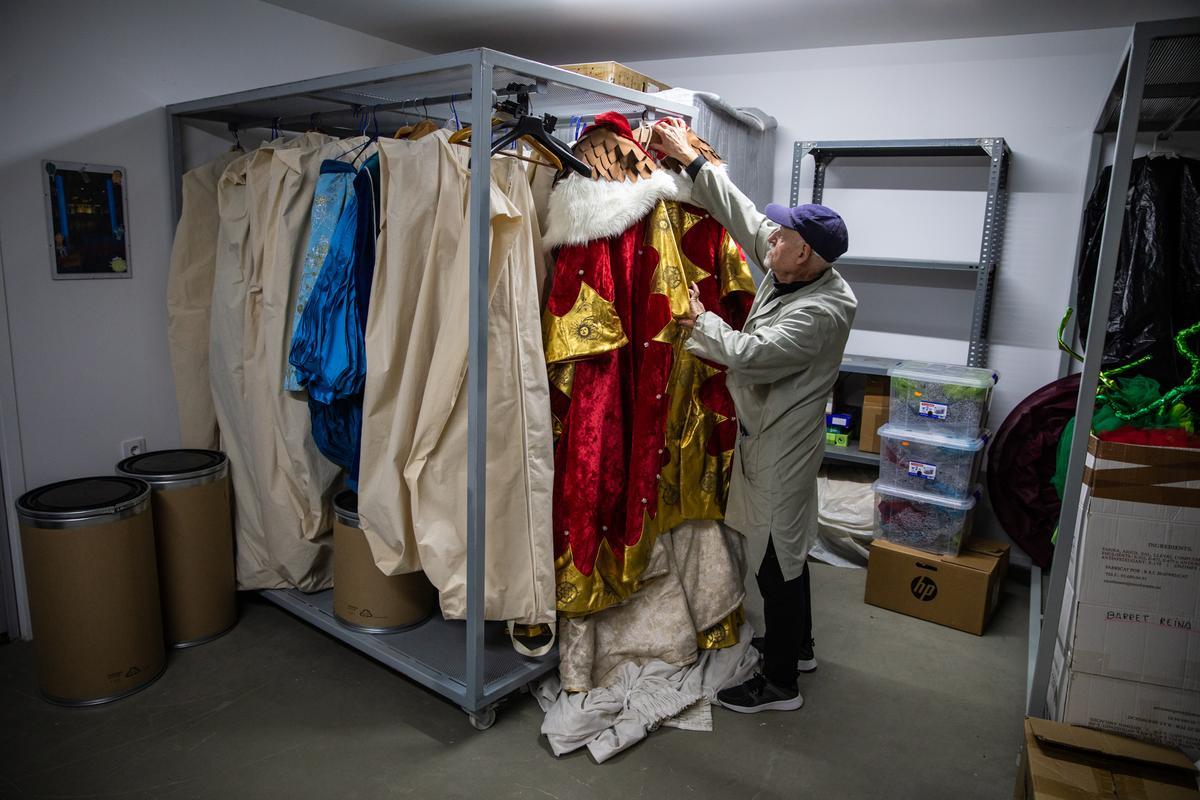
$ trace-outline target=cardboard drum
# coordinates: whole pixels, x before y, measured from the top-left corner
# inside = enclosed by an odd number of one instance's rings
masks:
[[[420,624],[429,618],[435,605],[436,591],[422,571],[388,577],[376,567],[366,538],[359,528],[357,512],[357,495],[351,491],[343,491],[335,497],[333,611],[339,622],[362,632],[379,634],[396,632]]]
[[[167,642],[177,649],[211,641],[229,630],[236,623],[236,588],[228,458],[222,452],[193,449],[177,449],[151,452],[128,458],[117,464],[117,473],[150,483],[164,622]]]
[[[47,700],[64,705],[85,706],[112,701],[142,689],[162,673],[165,659],[149,487],[144,481],[123,477],[92,477],[59,482],[35,489],[19,498],[17,505],[41,691]]]

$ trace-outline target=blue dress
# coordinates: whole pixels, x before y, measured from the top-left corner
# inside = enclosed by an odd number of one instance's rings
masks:
[[[370,157],[355,177],[352,192],[331,235],[328,253],[318,275],[293,337],[288,363],[295,369],[299,384],[307,389],[314,442],[325,456],[348,471],[348,486],[357,488],[363,394],[366,374],[365,341],[365,316],[374,267],[378,209],[379,156]],[[360,285],[366,297],[360,297]]]
[[[296,303],[292,321],[293,341],[299,328],[301,318],[330,248],[331,238],[347,203],[353,195],[353,185],[357,169],[351,164],[334,158],[322,162],[315,190],[310,220],[310,232],[309,241],[299,280]],[[296,368],[288,364],[284,380],[284,389],[297,392],[303,388]]]

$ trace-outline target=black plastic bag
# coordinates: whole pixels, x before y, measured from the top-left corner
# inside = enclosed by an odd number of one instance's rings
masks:
[[[1137,158],[1133,163],[1114,285],[1103,364],[1105,369],[1129,363],[1147,354],[1153,359],[1135,372],[1157,379],[1164,388],[1175,387],[1187,376],[1190,366],[1176,351],[1173,336],[1200,318],[1200,161],[1178,157]],[[1089,321],[1111,168],[1105,168],[1085,210],[1083,245],[1079,270],[1077,306],[1080,330],[1085,332]]]

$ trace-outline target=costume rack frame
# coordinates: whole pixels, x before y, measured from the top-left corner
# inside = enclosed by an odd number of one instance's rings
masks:
[[[1176,131],[1200,131],[1200,17],[1136,23],[1133,27],[1110,91],[1105,97],[1093,131],[1087,181],[1082,194],[1085,208],[1105,157],[1106,145],[1112,141],[1109,186],[1104,212],[1089,327],[1081,333],[1085,346],[1074,428],[1059,521],[1059,532],[1043,608],[1031,601],[1030,662],[1027,693],[1027,715],[1044,718],[1049,710],[1048,692],[1055,683],[1054,654],[1068,575],[1082,515],[1080,501],[1104,350],[1133,162],[1139,133],[1153,133],[1156,142],[1169,138]],[[1076,265],[1083,245],[1082,232],[1077,242]],[[1068,372],[1068,356],[1063,355],[1061,374]],[[1040,587],[1041,575],[1035,570],[1034,579]],[[1078,289],[1072,285],[1071,304]]]
[[[460,119],[457,102],[465,102],[468,113],[460,120],[478,130],[489,130],[496,98],[514,91],[514,84],[526,87],[538,113],[587,118],[611,109],[627,116],[670,115],[692,119],[693,107],[494,50],[479,48],[167,106],[175,214],[180,215],[184,126],[218,122],[233,130],[270,127],[280,131],[301,131],[342,121],[352,127],[367,115],[387,123],[424,112],[423,116]],[[331,590],[310,594],[291,589],[262,591],[264,598],[460,706],[481,731],[494,724],[496,703],[557,668],[557,650],[539,659],[523,657],[512,649],[502,623],[485,623],[484,616],[487,358],[487,285],[491,166],[489,137],[472,136],[469,211],[469,309],[467,498],[467,612],[465,622],[447,622],[438,615],[423,625],[408,631],[386,635],[361,634],[340,624],[332,614]]]

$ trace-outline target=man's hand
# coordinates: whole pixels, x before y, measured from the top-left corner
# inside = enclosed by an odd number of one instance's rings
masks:
[[[651,145],[662,151],[665,156],[674,158],[686,166],[692,162],[699,154],[689,144],[687,124],[681,119],[675,118],[667,118],[654,125]]]
[[[687,314],[683,316],[676,317],[675,320],[679,326],[689,331],[694,327],[695,322],[699,315],[705,313],[705,308],[699,298],[699,290],[694,282],[689,285],[689,310]]]

